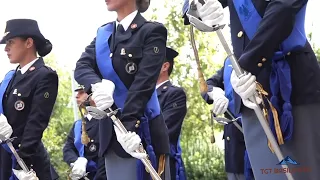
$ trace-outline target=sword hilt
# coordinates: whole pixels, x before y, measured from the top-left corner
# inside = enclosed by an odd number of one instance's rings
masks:
[[[106,110],[104,111],[107,112],[107,116],[109,117],[114,115],[115,117],[116,115],[121,108],[120,108],[113,110],[110,108],[109,108]]]
[[[13,138],[4,139],[4,140],[0,138],[1,142],[0,144],[6,144],[10,142],[11,144],[14,140],[15,139],[18,137],[11,137]]]
[[[11,152],[14,156],[16,158],[17,162],[23,170],[24,171],[27,173],[28,173],[33,170],[29,170],[29,169],[26,165],[24,161],[21,159],[16,150],[13,146],[12,141],[13,143],[13,140],[17,137],[9,138],[6,139],[6,137],[2,135],[0,135],[0,140],[3,142],[1,143],[5,142],[10,150],[11,150]]]

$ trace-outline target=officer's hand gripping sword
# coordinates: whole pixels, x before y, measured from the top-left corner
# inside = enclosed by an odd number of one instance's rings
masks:
[[[70,180],[71,180],[71,173],[74,165],[75,164],[71,163],[70,167],[67,172],[67,179]],[[86,173],[81,177],[78,179],[91,180],[87,177],[89,173],[89,172]]]
[[[13,154],[16,159],[18,164],[19,164],[23,171],[27,173],[31,172],[24,162],[20,157],[15,149],[12,144],[12,141],[15,139],[13,138],[6,139],[6,137],[2,135],[0,135],[0,139],[2,142],[3,143],[7,144],[7,145]]]
[[[109,108],[105,111],[102,111],[92,106],[88,106],[87,109],[92,116],[96,119],[103,119],[107,117],[108,117],[112,120],[114,125],[120,130],[120,132],[125,134],[128,133],[128,132],[122,123],[120,119],[116,117],[116,115],[119,109],[113,110],[111,109],[113,108]],[[152,165],[148,157],[142,159],[141,160],[145,167],[147,172],[149,172],[153,180],[161,180],[161,179],[159,175]],[[141,142],[139,148],[134,152],[141,153],[146,153],[146,152],[142,144]],[[88,98],[89,99],[91,95],[91,93]]]
[[[241,68],[238,62],[228,45],[221,30],[222,29],[223,29],[225,25],[218,25],[214,27],[210,27],[205,24],[195,16],[197,11],[197,7],[196,6],[197,0],[192,0],[187,15],[192,26],[196,27],[199,30],[203,32],[212,32],[216,31],[218,37],[228,56],[232,65],[232,67],[239,78],[245,75],[245,73]],[[255,107],[254,109],[255,113],[258,118],[261,125],[267,137],[270,142],[275,153],[279,161],[283,161],[284,157],[274,136],[263,115],[263,113],[261,109],[258,105],[255,98],[255,95],[251,97],[250,96],[249,100],[257,105]],[[289,180],[294,180],[294,179],[291,173],[285,173],[288,179]],[[203,5],[205,4],[205,0],[199,0],[199,2]],[[281,165],[283,169],[284,168],[288,168],[288,166],[284,164],[285,165]]]

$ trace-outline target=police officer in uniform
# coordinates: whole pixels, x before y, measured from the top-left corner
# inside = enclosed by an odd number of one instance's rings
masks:
[[[181,155],[180,138],[181,130],[184,118],[187,112],[186,101],[186,95],[183,88],[178,87],[171,84],[169,78],[173,70],[174,62],[174,58],[178,56],[178,52],[168,47],[167,46],[166,54],[166,58],[164,63],[163,63],[156,87],[159,101],[162,112],[169,132],[170,148],[170,168],[171,180],[186,180],[186,175]]]
[[[98,28],[97,35],[90,45],[86,47],[85,51],[77,62],[75,72],[75,78],[78,83],[85,86],[85,90],[88,94],[92,93],[92,98],[99,110],[106,110],[120,108],[119,113],[117,116],[121,121],[129,133],[124,135],[118,129],[114,127],[111,119],[103,119],[99,121],[100,135],[100,142],[99,155],[105,157],[107,180],[134,179],[144,180],[149,179],[149,174],[146,173],[145,168],[140,159],[146,157],[146,153],[138,153],[134,152],[139,146],[141,141],[144,145],[145,149],[154,168],[166,179],[170,178],[170,169],[164,166],[169,166],[169,140],[167,130],[160,108],[155,87],[165,56],[166,50],[167,30],[161,23],[146,21],[140,13],[145,12],[149,6],[150,0],[111,0],[106,2],[109,11],[117,11],[117,20],[106,24]]]
[[[98,120],[94,119],[88,113],[85,118],[86,122],[86,132],[90,138],[90,142],[86,146],[82,143],[81,139],[82,127],[82,119],[76,121],[70,131],[63,149],[63,159],[68,165],[72,166],[72,170],[70,174],[71,179],[78,179],[83,177],[88,172],[87,178],[91,180],[106,180],[106,176],[104,159],[98,157],[99,145],[99,124]],[[79,86],[75,91],[77,93],[76,97],[78,106],[86,100],[88,96],[85,92],[83,86]]]
[[[279,144],[286,161],[291,159],[288,168],[299,168],[303,170],[292,174],[295,179],[316,179],[320,178],[320,172],[314,170],[320,168],[320,157],[316,156],[320,149],[320,144],[316,143],[320,134],[318,128],[320,124],[316,117],[320,117],[320,71],[315,54],[306,37],[304,25],[307,1],[301,0],[275,0],[271,1],[255,0],[236,0],[232,1],[222,0],[207,0],[204,5],[197,4],[199,16],[205,24],[212,26],[217,24],[223,15],[222,8],[228,6],[230,12],[231,38],[235,55],[241,67],[248,73],[239,79],[232,71],[231,83],[236,93],[240,96],[243,106],[239,103],[243,126],[246,146],[255,177],[260,180],[269,179],[277,180],[286,178],[285,173],[279,173],[275,170],[282,168],[278,164],[280,163],[268,146],[268,140],[252,108],[256,106],[248,98],[254,95],[257,86],[255,81],[259,82],[268,94],[267,96],[278,115],[272,112],[265,98],[255,97],[258,103],[264,102],[267,107],[270,127]],[[261,171],[261,169],[272,169],[271,172]]]
[[[58,89],[58,76],[56,72],[49,67],[46,66],[42,58],[51,52],[52,48],[50,41],[44,38],[40,31],[36,21],[29,19],[13,19],[6,22],[5,35],[0,42],[2,44],[6,44],[5,50],[11,63],[16,63],[20,65],[16,69],[7,73],[0,87],[0,111],[1,115],[0,122],[0,135],[7,138],[14,137],[13,145],[24,162],[29,169],[33,169],[35,173],[25,173],[18,164],[11,151],[6,144],[2,144],[1,153],[1,170],[0,179],[6,180],[10,178],[17,179],[35,179],[46,180],[57,179],[58,177],[51,165],[48,154],[41,140],[44,131],[48,125],[51,114],[56,100]]]
[[[249,180],[253,179],[249,160],[245,153],[245,143],[243,133],[232,123],[224,125],[224,131],[223,138],[225,141],[225,169],[227,173],[228,180]],[[234,117],[240,117],[240,114],[235,114],[235,105],[236,103],[234,98],[233,89],[231,85],[230,78],[232,70],[230,66],[230,61],[228,57],[224,62],[224,66],[219,70],[212,77],[207,80],[208,89],[209,93],[201,94],[205,101],[209,104],[213,104],[212,112],[216,115],[224,114],[225,117],[229,119],[233,119],[226,111],[228,110],[232,115]],[[238,120],[238,124],[242,123]],[[247,164],[247,166],[244,165]]]

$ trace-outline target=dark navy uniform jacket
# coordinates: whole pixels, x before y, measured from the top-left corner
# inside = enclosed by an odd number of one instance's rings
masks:
[[[186,95],[183,89],[179,87],[172,85],[170,81],[167,81],[159,87],[157,88],[157,92],[159,101],[164,118],[165,121],[168,128],[169,134],[170,144],[172,144],[176,149],[182,126],[184,118],[187,112],[186,101]],[[174,180],[176,176],[176,171],[175,160],[174,158],[170,158],[170,167],[171,179]]]
[[[307,2],[307,0],[274,0],[270,1],[260,0],[251,0],[261,17],[263,18],[255,35],[250,42],[241,24],[232,0],[219,0],[225,8],[228,5],[230,13],[230,19],[231,35],[233,50],[237,59],[239,59],[240,66],[245,70],[257,76],[257,80],[262,84],[264,89],[270,94],[269,81],[271,69],[271,63],[274,52],[278,50],[280,43],[284,41],[291,33],[294,25],[295,15]],[[305,47],[299,50],[290,52],[286,55],[286,59],[288,62],[291,70],[292,90],[291,101],[292,105],[299,105],[320,102],[320,72],[314,52],[313,52],[309,42],[306,42]],[[185,24],[189,24],[187,17],[185,16]]]
[[[106,174],[105,167],[104,158],[100,158],[98,157],[99,147],[99,120],[93,119],[92,118],[89,122],[87,118],[86,121],[86,132],[87,132],[90,139],[90,141],[87,146],[84,147],[84,156],[88,161],[89,162],[91,160],[95,162],[98,168],[96,173],[95,174],[89,173],[87,177],[90,179],[101,180],[106,180]],[[74,123],[66,140],[66,142],[63,148],[63,158],[65,162],[69,165],[75,162],[79,156],[79,153],[74,144],[75,137],[74,132],[74,128],[75,124]]]
[[[113,67],[120,79],[128,89],[128,93],[120,119],[128,131],[138,132],[139,124],[139,118],[143,116],[147,104],[152,94],[155,90],[156,84],[165,56],[166,49],[167,31],[165,27],[159,23],[147,21],[139,12],[129,27],[125,32],[118,33],[114,33],[109,39],[109,44],[112,55],[112,61]],[[101,82],[102,76],[97,66],[95,47],[95,38],[90,45],[86,47],[85,51],[77,62],[75,72],[75,78],[78,83],[85,86],[85,91],[89,94],[91,90],[91,84]],[[160,154],[169,153],[169,139],[167,134],[167,130],[162,114],[149,122],[152,145],[156,154]],[[100,156],[104,155],[109,148],[113,149],[116,154],[122,157],[132,157],[124,151],[116,139],[111,120],[100,120],[100,137],[103,137],[103,141],[100,141]],[[144,69],[144,71],[138,71],[134,74],[127,73],[125,69],[128,60],[127,56],[121,56],[121,49],[125,49],[126,55],[131,54],[130,58],[134,60],[139,69]],[[116,27],[113,28],[115,32]]]
[[[14,147],[18,149],[18,153],[28,167],[34,170],[40,180],[46,180],[57,179],[57,175],[51,165],[48,154],[41,140],[44,131],[48,125],[56,99],[58,90],[58,77],[57,73],[45,65],[43,59],[39,58],[23,75],[13,77],[6,91],[2,102],[5,115],[14,132],[11,137],[17,137],[13,142]],[[11,155],[0,146],[1,152],[1,180],[7,180],[11,175]],[[22,106],[18,106],[19,103]]]
[[[235,125],[231,123],[224,126],[224,130],[223,139],[225,139],[225,168],[226,172],[231,173],[245,174],[244,173],[244,164],[245,144],[244,137],[242,133]],[[224,67],[221,68],[221,69],[217,71],[218,72],[206,81],[208,86],[208,91],[212,91],[212,87],[218,87],[222,89],[224,89],[223,80],[223,71]],[[209,96],[206,94],[202,94],[202,96],[206,101],[208,104],[212,104],[213,100],[209,99]],[[225,117],[231,119],[231,117],[226,113],[225,112]]]

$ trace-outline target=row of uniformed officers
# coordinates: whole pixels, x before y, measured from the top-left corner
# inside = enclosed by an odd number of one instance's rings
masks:
[[[87,48],[77,63],[75,77],[78,82],[85,85],[75,90],[78,105],[84,102],[92,91],[91,84],[101,83],[101,79],[112,79],[116,88],[112,90],[114,94],[119,94],[118,87],[121,92],[126,91],[126,97],[121,99],[114,98],[114,106],[123,108],[120,118],[133,137],[123,137],[136,142],[140,142],[138,134],[143,138],[142,142],[146,145],[150,157],[154,153],[156,158],[155,168],[158,168],[160,162],[165,163],[165,171],[162,175],[163,179],[174,179],[185,180],[186,176],[181,156],[180,135],[183,120],[186,114],[186,95],[183,89],[172,85],[169,78],[173,70],[174,58],[179,54],[174,50],[165,46],[167,34],[165,27],[158,23],[146,21],[140,14],[143,10],[132,9],[131,13],[124,18],[100,27],[96,38]],[[50,162],[50,158],[41,141],[43,132],[48,125],[56,100],[58,88],[58,77],[55,71],[45,65],[43,57],[50,53],[52,48],[52,43],[42,35],[36,21],[27,19],[14,19],[8,21],[1,43],[6,45],[5,50],[11,63],[20,64],[15,70],[8,72],[1,83],[0,94],[1,100],[0,111],[1,115],[0,124],[1,128],[0,134],[4,136],[0,156],[0,179],[38,179],[43,180],[58,179],[58,176]],[[118,179],[146,179],[147,174],[140,174],[137,170],[139,166],[130,151],[125,149],[114,132],[110,119],[98,120],[87,114],[85,115],[86,128],[90,141],[87,145],[81,144],[82,125],[81,120],[76,121],[70,131],[63,149],[63,159],[71,168],[70,179],[80,179],[84,177],[91,179]],[[33,169],[32,173],[24,172],[4,140],[11,137],[17,137],[13,142],[14,147],[28,168]],[[98,108],[108,103],[109,96],[93,92],[93,100]],[[108,4],[109,10],[120,9],[124,5]],[[109,35],[107,44],[102,43],[100,38],[105,38]],[[145,106],[149,103],[159,103],[160,106],[154,104],[146,110]],[[102,56],[108,60],[109,64],[101,61]],[[107,77],[111,75],[116,76],[120,81]],[[164,161],[159,160],[161,155],[167,156]],[[111,73],[103,71],[107,68],[112,69]],[[242,169],[242,164],[236,169]],[[106,54],[98,54],[99,51]],[[242,159],[242,155],[237,159]]]
[[[63,160],[71,166],[68,176],[72,179],[112,179],[116,180],[125,179],[150,179],[139,158],[145,157],[146,153],[133,153],[139,144],[143,143],[154,168],[161,174],[162,179],[186,179],[181,154],[181,150],[179,142],[182,122],[186,114],[186,95],[183,89],[170,84],[169,77],[173,69],[173,59],[178,56],[177,52],[170,48],[166,48],[167,35],[166,28],[159,23],[146,21],[141,15],[149,6],[149,2],[143,1],[107,1],[109,11],[118,11],[118,19],[99,28],[97,36],[87,48],[78,61],[75,73],[75,79],[83,88],[76,89],[78,106],[84,102],[88,95],[92,93],[91,101],[98,109],[103,110],[107,109],[109,105],[113,108],[121,108],[121,112],[117,115],[130,133],[123,135],[116,132],[110,119],[97,120],[89,114],[85,114],[86,128],[90,141],[87,145],[81,143],[82,125],[81,120],[76,121],[70,131],[63,149]],[[0,138],[2,142],[2,147],[0,153],[0,180],[14,179],[25,180],[32,180],[36,179],[45,180],[58,179],[58,176],[50,162],[49,156],[41,140],[44,131],[48,125],[58,93],[58,74],[44,63],[43,57],[50,53],[52,49],[52,44],[41,33],[36,21],[28,19],[14,19],[8,21],[1,44],[5,44],[5,50],[11,63],[20,64],[15,70],[8,72],[1,83],[0,94],[1,99],[0,112]],[[13,146],[28,168],[34,170],[27,173],[18,163],[13,153],[8,147],[6,139],[16,137],[13,141]]]
[[[162,24],[145,20],[141,14],[148,9],[151,0],[110,0],[106,2],[109,11],[117,11],[117,20],[99,27],[95,38],[87,47],[76,64],[75,80],[84,87],[77,90],[77,101],[79,105],[90,96],[91,105],[100,111],[121,108],[117,116],[130,133],[122,134],[109,118],[98,120],[93,113],[85,114],[86,128],[90,141],[87,145],[81,144],[82,124],[81,120],[75,122],[68,136],[64,149],[64,161],[70,165],[70,179],[86,178],[115,180],[130,179],[145,180],[150,178],[143,165],[139,159],[147,157],[163,179],[187,179],[181,157],[180,138],[181,126],[186,113],[186,95],[182,89],[171,84],[169,77],[173,69],[173,60],[179,53],[166,47],[167,37],[167,30]],[[312,121],[311,114],[318,115],[320,85],[316,79],[320,77],[320,71],[313,52],[303,33],[303,24],[306,2],[297,0],[289,3],[283,0],[265,1],[246,0],[240,1],[227,1],[209,0],[204,3],[197,3],[199,19],[209,26],[217,25],[223,17],[222,7],[229,6],[232,38],[234,53],[238,57],[241,67],[250,73],[240,78],[236,77],[229,60],[225,61],[224,67],[208,80],[209,92],[202,95],[206,102],[214,105],[213,112],[217,115],[226,113],[227,109],[236,117],[240,116],[244,134],[232,124],[225,125],[225,156],[228,179],[276,179],[285,179],[284,174],[262,174],[260,169],[276,167],[277,159],[269,150],[267,140],[252,109],[252,102],[247,98],[255,94],[256,78],[268,92],[272,103],[278,111],[280,115],[282,137],[277,137],[280,143],[281,138],[286,142],[281,146],[284,153],[310,169],[318,169],[317,160],[314,156],[319,148],[318,144],[313,142],[311,137],[317,137],[316,121]],[[5,50],[11,63],[19,64],[18,68],[7,73],[0,86],[0,139],[2,143],[0,162],[0,179],[57,180],[58,176],[50,163],[50,158],[41,141],[43,132],[48,125],[58,93],[58,75],[50,68],[46,66],[42,58],[51,52],[53,46],[41,33],[36,21],[25,19],[14,19],[7,22],[5,34],[0,43],[5,45]],[[28,168],[34,170],[28,173],[22,170],[7,143],[10,137],[17,137],[13,141],[13,146]],[[320,176],[317,171],[293,175],[299,179],[316,179]],[[146,153],[135,153],[141,142],[145,146]],[[189,2],[186,0],[184,13],[188,16]],[[276,131],[273,127],[277,119],[270,120],[271,130]],[[188,24],[188,18],[184,22]],[[254,140],[259,137],[259,141]]]

